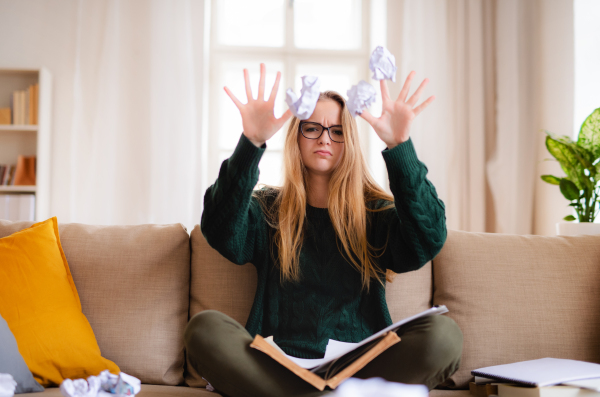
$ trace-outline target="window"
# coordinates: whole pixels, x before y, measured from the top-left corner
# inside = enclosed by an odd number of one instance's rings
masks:
[[[211,14],[209,121],[208,143],[210,148],[218,148],[209,152],[209,180],[216,180],[221,162],[232,154],[242,131],[242,121],[238,110],[222,88],[226,86],[244,103],[246,98],[243,75],[244,67],[249,71],[253,94],[257,95],[259,76],[259,64],[264,61],[267,72],[265,98],[269,96],[278,70],[282,75],[275,105],[275,114],[278,118],[286,111],[285,91],[290,86],[298,95],[301,87],[301,77],[305,75],[318,75],[321,82],[321,91],[334,90],[347,98],[346,91],[361,80],[371,81],[368,66],[369,55],[377,45],[385,45],[385,23],[370,24],[376,14],[378,21],[385,20],[385,0],[262,0],[258,3],[245,0],[213,0]],[[267,150],[261,159],[259,183],[282,185],[282,153],[286,124],[267,144]],[[364,120],[357,118],[361,138],[368,149],[370,126]],[[372,85],[379,90],[379,84]],[[379,111],[374,107],[374,114]],[[368,157],[368,150],[363,151]]]

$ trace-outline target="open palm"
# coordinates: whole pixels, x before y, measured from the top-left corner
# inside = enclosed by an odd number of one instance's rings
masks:
[[[416,72],[412,71],[407,78],[401,91],[397,99],[394,101],[390,99],[389,94],[385,80],[380,80],[382,99],[382,115],[378,118],[372,116],[369,111],[365,109],[360,116],[366,120],[373,128],[383,142],[391,149],[399,144],[404,142],[409,139],[410,128],[415,117],[425,109],[435,99],[435,95],[430,97],[418,106],[415,106],[423,90],[428,83],[428,79],[424,79],[422,83],[411,97],[407,101],[406,98],[410,89],[410,84]]]
[[[281,73],[277,72],[276,80],[268,100],[264,101],[265,79],[266,72],[264,63],[260,63],[260,78],[257,98],[253,99],[249,77],[248,70],[244,68],[244,75],[247,99],[247,104],[242,104],[226,86],[224,89],[241,113],[244,135],[253,143],[259,147],[272,137],[291,116],[291,112],[289,109],[279,118],[274,117],[274,103],[280,81]]]

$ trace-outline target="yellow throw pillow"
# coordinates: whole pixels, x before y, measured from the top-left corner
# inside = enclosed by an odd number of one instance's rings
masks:
[[[5,319],[17,342],[19,350],[35,379],[44,386],[59,385],[65,378],[86,378],[91,375],[96,375],[106,369],[115,374],[121,372],[116,364],[102,356],[93,331],[87,319],[81,310],[81,304],[59,238],[57,218],[55,217],[0,239],[0,315]]]

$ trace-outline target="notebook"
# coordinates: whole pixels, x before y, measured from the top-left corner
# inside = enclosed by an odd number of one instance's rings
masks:
[[[600,364],[567,359],[545,358],[540,359],[487,367],[474,370],[470,373],[475,376],[517,383],[532,386],[546,386],[555,385],[571,381],[600,377]]]

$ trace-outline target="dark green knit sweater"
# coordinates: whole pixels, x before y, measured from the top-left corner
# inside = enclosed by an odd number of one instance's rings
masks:
[[[387,306],[384,286],[372,279],[369,293],[362,290],[360,273],[342,256],[337,247],[336,236],[327,210],[307,205],[305,237],[300,255],[301,281],[280,283],[279,273],[270,252],[272,230],[267,224],[259,202],[252,194],[259,177],[258,163],[267,145],[259,149],[242,134],[233,155],[222,163],[218,179],[206,192],[201,223],[201,229],[209,244],[229,260],[237,264],[253,263],[257,270],[258,283],[253,305],[246,326],[251,335],[274,336],[274,340],[288,354],[303,358],[322,358],[329,339],[350,342],[358,342],[392,323]],[[370,220],[367,232],[369,243],[376,247],[382,247],[387,243],[387,248],[378,261],[379,267],[401,273],[419,269],[440,251],[446,239],[445,208],[430,181],[426,179],[427,168],[417,157],[411,139],[390,150],[382,152],[387,167],[396,208],[370,214]]]

